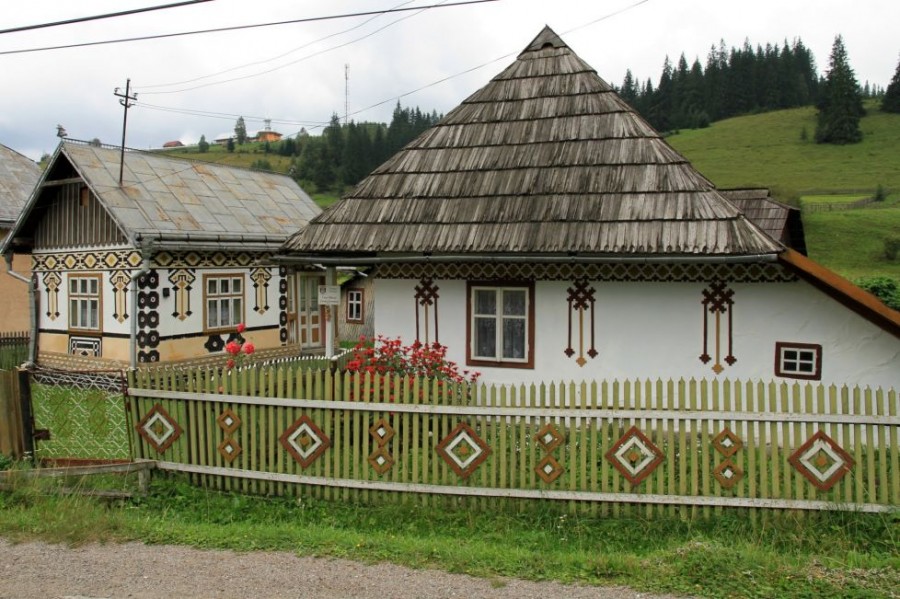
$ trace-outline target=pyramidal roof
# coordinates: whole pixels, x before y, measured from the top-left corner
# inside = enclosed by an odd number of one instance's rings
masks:
[[[352,192],[293,236],[282,249],[305,254],[426,254],[439,255],[484,254],[582,255],[597,256],[753,255],[778,253],[784,248],[753,225],[596,74],[547,26],[505,70],[365,178]]]

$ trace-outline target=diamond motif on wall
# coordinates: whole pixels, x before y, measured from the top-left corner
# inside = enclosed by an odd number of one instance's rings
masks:
[[[217,448],[219,453],[228,463],[232,463],[242,451],[242,449],[238,442],[231,437],[228,437],[219,444]]]
[[[730,489],[742,479],[744,474],[741,468],[735,464],[730,459],[726,459],[717,465],[713,472],[714,475],[723,488]]]
[[[226,408],[217,418],[217,422],[220,428],[227,434],[233,434],[240,426],[242,422],[240,418],[230,408]]]
[[[436,448],[437,453],[446,461],[458,476],[466,478],[487,458],[491,451],[484,441],[480,438],[470,426],[461,421],[451,433],[440,442]]]
[[[823,431],[819,431],[811,437],[790,456],[789,462],[819,490],[828,491],[855,465],[854,459]]]
[[[330,445],[330,440],[305,414],[290,426],[280,437],[280,443],[304,469],[313,463]]]
[[[392,456],[384,446],[380,446],[368,457],[368,461],[375,471],[379,474],[383,474],[390,470],[394,463],[394,460]]]
[[[636,426],[632,426],[605,454],[606,459],[633,485],[637,485],[653,471],[663,460],[663,454],[644,433],[639,430]]]
[[[727,427],[714,437],[712,443],[713,447],[724,457],[731,457],[744,446],[741,439]]]
[[[547,423],[541,428],[535,436],[535,439],[545,451],[550,452],[554,450],[564,442],[564,436],[558,431],[553,423]]]
[[[156,404],[145,415],[136,426],[137,431],[145,441],[160,453],[165,452],[181,435],[183,431],[176,421],[172,418],[160,404]]]
[[[546,483],[551,483],[554,481],[566,471],[553,456],[548,454],[540,461],[535,469],[535,471],[540,478]]]

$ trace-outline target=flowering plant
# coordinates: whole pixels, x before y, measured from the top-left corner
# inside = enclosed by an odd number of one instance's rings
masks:
[[[356,373],[368,373],[375,377],[383,391],[383,398],[394,402],[398,381],[406,378],[427,377],[437,381],[437,386],[442,386],[446,383],[475,383],[480,376],[479,372],[460,369],[457,363],[447,359],[447,347],[437,342],[426,344],[417,341],[405,346],[400,338],[390,338],[380,335],[372,339],[362,335],[352,351],[352,359],[347,362],[346,371]]]
[[[233,338],[229,340],[225,346],[225,350],[230,356],[226,362],[226,367],[229,371],[236,366],[242,365],[245,357],[251,355],[255,352],[255,347],[252,342],[246,341],[242,335],[246,328],[245,323],[239,323],[236,328],[236,334]]]

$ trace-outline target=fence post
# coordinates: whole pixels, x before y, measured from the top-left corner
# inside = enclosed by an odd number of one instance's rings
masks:
[[[34,433],[34,421],[32,409],[30,378],[30,373],[27,369],[21,368],[17,368],[20,412],[22,424],[21,428],[22,434],[22,445],[24,454],[30,456],[33,464],[35,460]]]

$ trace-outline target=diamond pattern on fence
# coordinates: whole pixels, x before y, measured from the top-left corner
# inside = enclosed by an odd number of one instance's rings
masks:
[[[325,434],[308,416],[304,415],[283,432],[280,438],[280,443],[304,469],[310,465],[328,449],[331,445],[330,439]]]
[[[790,463],[819,490],[826,491],[836,484],[855,464],[854,459],[832,439],[822,431],[818,431],[793,453],[789,458]]]
[[[637,426],[632,426],[605,454],[606,459],[633,485],[639,485],[663,460],[663,454]]]
[[[437,452],[459,477],[466,478],[487,458],[491,451],[487,444],[482,440],[470,426],[465,423],[461,422],[436,447]]]
[[[164,453],[181,435],[183,431],[179,425],[160,404],[156,404],[144,416],[136,426],[138,432],[158,453]]]
[[[35,454],[38,459],[74,459],[105,460],[128,459],[130,455],[127,421],[123,394],[124,378],[121,372],[90,373],[37,369],[32,372],[31,390],[35,429],[48,429],[51,439],[36,442]]]

